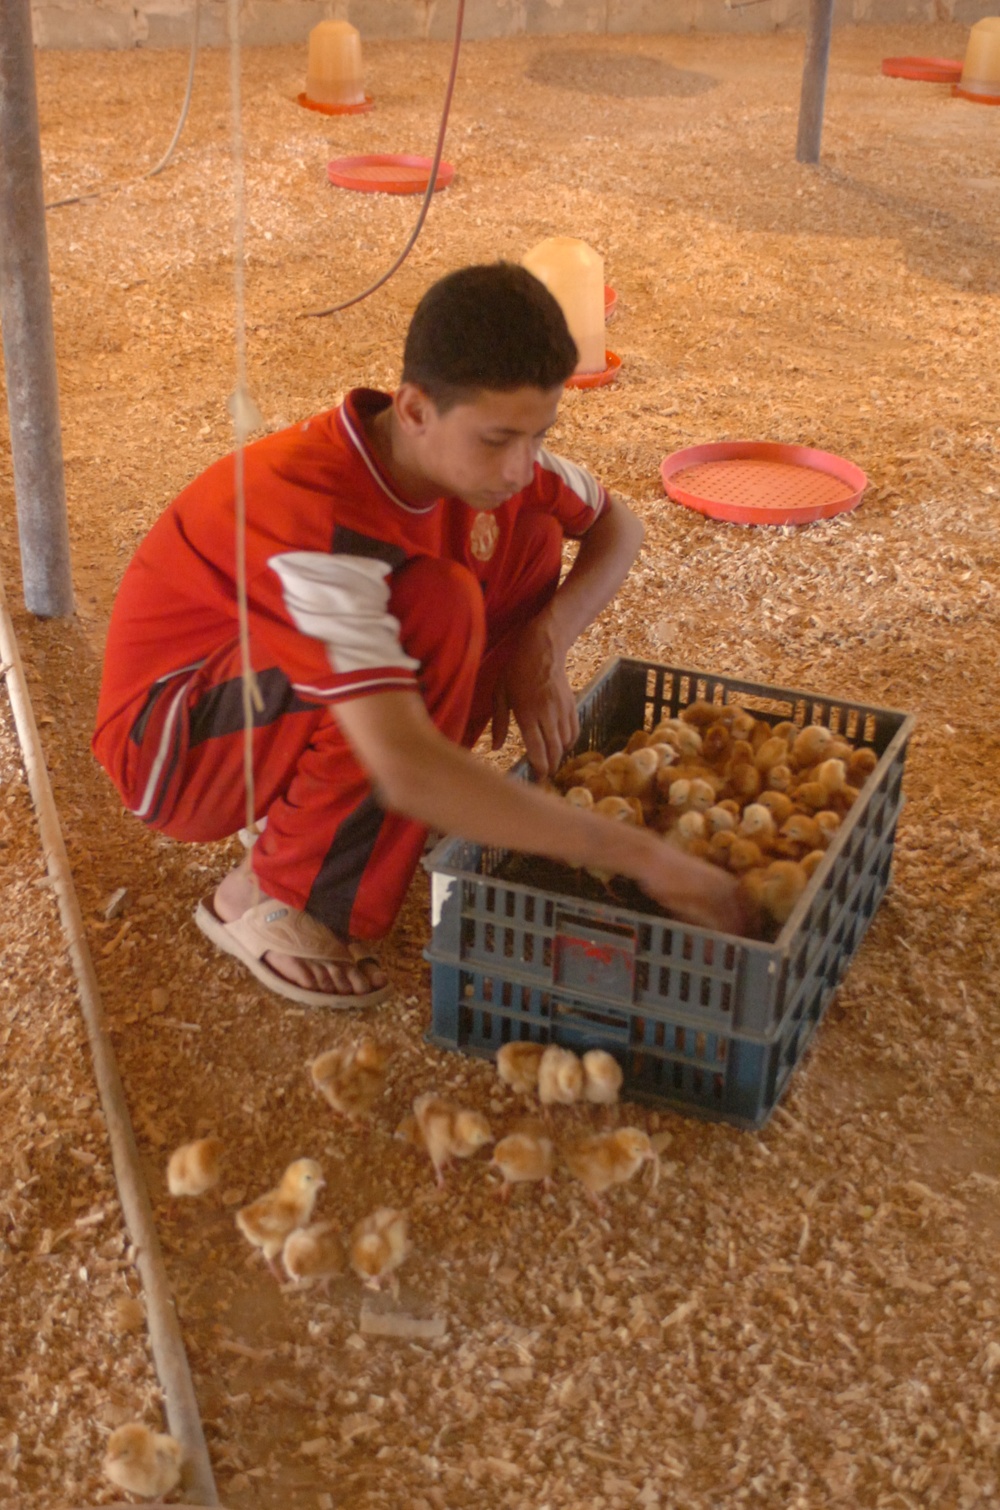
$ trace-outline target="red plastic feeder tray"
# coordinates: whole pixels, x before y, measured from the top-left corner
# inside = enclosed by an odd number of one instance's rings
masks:
[[[327,172],[329,181],[336,186],[361,192],[376,193],[411,194],[426,191],[434,159],[421,156],[402,154],[366,154],[337,159],[329,162]],[[454,179],[455,169],[451,163],[440,161],[434,187],[436,191],[447,187]]]
[[[660,464],[666,493],[672,500],[714,519],[744,524],[763,525],[806,524],[850,511],[860,503],[868,481],[865,474],[852,462],[818,449],[771,442],[743,441],[700,445],[673,453]]]
[[[622,364],[621,357],[606,349],[605,356],[606,368],[601,372],[571,374],[566,383],[567,387],[583,389],[591,389],[606,386],[614,382],[617,377]]]
[[[881,69],[882,75],[911,80],[949,84],[956,84],[960,81],[963,69],[963,62],[935,57],[902,56],[883,59]]]
[[[299,105],[310,110],[332,116],[362,113],[371,109],[374,103],[372,97],[366,94],[363,101],[351,104],[326,104],[310,100],[305,92],[300,92],[296,98]]]

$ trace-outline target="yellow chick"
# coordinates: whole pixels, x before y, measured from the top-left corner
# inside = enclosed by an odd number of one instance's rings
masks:
[[[833,758],[821,761],[814,769],[812,775],[814,780],[824,787],[830,795],[843,789],[847,780],[845,763],[842,759]]]
[[[801,864],[792,861],[778,860],[771,863],[765,870],[759,895],[761,905],[772,920],[781,926],[787,921],[807,886],[809,877]]]
[[[703,814],[716,804],[716,788],[709,780],[702,778],[693,778],[690,783],[690,789],[688,799],[688,810]]]
[[[716,788],[703,776],[678,776],[670,782],[667,792],[668,803],[675,813],[694,812],[703,814],[716,804]]]
[[[783,825],[792,814],[794,810],[794,804],[792,799],[787,793],[773,790],[767,790],[759,794],[757,802],[761,805],[766,807],[771,814],[776,826]]]
[[[805,855],[800,862],[801,866],[807,877],[810,879],[825,857],[825,853],[823,849],[817,849]]]
[[[614,1186],[629,1181],[645,1162],[652,1162],[656,1168],[656,1155],[647,1134],[636,1128],[627,1127],[615,1131],[596,1134],[573,1142],[564,1149],[564,1160],[569,1170],[583,1185],[592,1204],[601,1212],[605,1209],[599,1197]]]
[[[840,815],[830,810],[823,809],[815,813],[815,820],[821,832],[823,848],[828,846],[833,836],[841,825]]]
[[[648,746],[625,757],[629,763],[629,768],[623,788],[623,795],[644,800],[652,791],[656,775],[662,762],[660,753],[656,748]]]
[[[455,1158],[466,1159],[494,1140],[488,1122],[481,1113],[461,1108],[431,1091],[417,1097],[412,1106],[418,1131],[434,1168],[437,1186],[444,1187],[444,1168]]]
[[[831,731],[824,726],[812,724],[801,729],[792,742],[791,749],[792,764],[800,769],[812,766],[824,758],[826,752],[834,737]]]
[[[576,785],[569,788],[565,794],[566,801],[572,805],[583,808],[592,808],[594,804],[594,796],[586,786]]]
[[[330,1278],[342,1273],[345,1265],[345,1255],[342,1242],[331,1221],[293,1230],[286,1239],[281,1252],[282,1264],[289,1278],[299,1284],[305,1281],[321,1281],[326,1286]]]
[[[608,783],[613,794],[621,796],[625,794],[625,787],[631,771],[630,762],[630,757],[624,753],[616,753],[606,758],[601,769],[604,777]]]
[[[765,774],[774,766],[788,763],[789,748],[786,740],[772,735],[765,739],[755,753],[754,762],[758,770]]]
[[[736,804],[727,803],[717,803],[709,808],[704,815],[707,830],[710,835],[722,832],[730,832],[735,831],[738,821],[738,808],[736,814],[731,810]]]
[[[174,1197],[186,1196],[195,1197],[205,1194],[218,1185],[220,1178],[220,1156],[225,1148],[222,1140],[217,1137],[207,1137],[180,1146],[171,1154],[167,1167],[167,1182],[170,1195]]]
[[[529,1094],[537,1089],[539,1065],[546,1048],[544,1044],[520,1040],[514,1040],[503,1045],[497,1050],[496,1061],[497,1074],[502,1081],[518,1094]]]
[[[585,771],[591,766],[598,767],[603,763],[603,758],[598,751],[587,751],[575,756],[568,757],[560,766],[554,778],[555,785],[564,790],[573,785],[582,778]]]
[[[847,782],[852,785],[860,788],[874,771],[878,763],[878,757],[873,749],[862,747],[853,751],[847,760],[846,770]]]
[[[756,756],[757,753],[765,743],[774,736],[774,731],[771,725],[764,719],[755,719],[750,734],[747,736]]]
[[[822,832],[814,817],[801,813],[793,813],[782,826],[780,831],[782,836],[808,851],[820,848],[822,844]]]
[[[708,728],[703,736],[702,749],[703,758],[713,765],[717,766],[727,759],[731,751],[733,743],[733,737],[728,724],[720,720]]]
[[[522,1131],[513,1133],[500,1140],[495,1147],[491,1165],[499,1170],[503,1178],[500,1194],[503,1201],[509,1201],[515,1183],[545,1182],[546,1187],[550,1186],[554,1165],[554,1144],[546,1134]]]
[[[846,814],[857,800],[860,794],[859,788],[846,782],[840,790],[828,794],[828,804],[831,809],[841,814]]]
[[[673,777],[661,787],[661,792],[665,788],[665,794],[669,805],[677,814],[686,811],[690,795],[691,784],[690,779]]]
[[[630,823],[635,823],[636,819],[635,810],[630,801],[622,795],[615,794],[607,797],[595,803],[595,811],[614,821]]]
[[[689,810],[682,813],[677,823],[672,836],[682,847],[687,848],[696,842],[705,840],[708,832],[704,813],[693,810]]]
[[[775,824],[773,816],[767,807],[759,803],[751,803],[744,810],[736,832],[741,838],[752,839],[759,845],[764,846],[775,836]]]
[[[700,729],[709,727],[725,717],[726,709],[720,704],[711,703],[704,699],[697,699],[682,710],[679,718],[685,723]]]
[[[421,1132],[414,1115],[411,1113],[404,1116],[394,1130],[393,1139],[407,1143],[420,1150],[426,1152],[426,1146]]]
[[[737,842],[747,842],[745,841],[737,841],[737,835],[732,831],[722,830],[712,836],[708,844],[709,851],[708,858],[718,864],[727,865],[731,848]]]
[[[700,733],[693,727],[677,720],[665,720],[650,735],[650,744],[665,744],[673,748],[677,755],[686,758],[700,755],[702,750],[702,739]]]
[[[104,1476],[118,1487],[130,1493],[152,1499],[161,1498],[176,1487],[180,1480],[182,1464],[181,1444],[168,1434],[155,1432],[138,1422],[122,1425],[113,1431],[108,1441],[103,1467]]]
[[[791,768],[788,764],[781,763],[771,767],[764,778],[766,789],[788,793],[793,783],[793,774]]]
[[[750,868],[740,873],[739,881],[740,893],[744,908],[747,937],[763,937],[767,916],[763,901],[764,868],[759,866]]]
[[[748,741],[757,721],[752,714],[738,705],[733,705],[723,710],[723,716],[729,725],[734,741]]]
[[[611,786],[600,767],[590,766],[585,769],[579,780],[579,784],[583,786],[590,792],[595,804],[613,794]]]
[[[378,1290],[386,1276],[392,1276],[392,1284],[396,1286],[395,1272],[404,1261],[411,1248],[408,1238],[408,1226],[406,1214],[391,1208],[381,1207],[359,1221],[352,1230],[350,1245],[350,1259],[353,1269],[366,1287]]]
[[[277,1187],[236,1212],[236,1225],[251,1245],[260,1249],[272,1272],[279,1281],[281,1276],[274,1262],[290,1232],[309,1223],[319,1190],[325,1184],[320,1166],[313,1159],[300,1159],[287,1166]]]
[[[553,1105],[570,1105],[580,1100],[584,1090],[584,1071],[581,1061],[574,1052],[554,1044],[550,1044],[546,1048],[539,1065],[538,1092],[540,1103],[547,1108]]]
[[[726,771],[726,783],[725,790],[728,796],[736,800],[741,804],[755,801],[762,788],[762,776],[752,761],[741,759],[730,759]]]
[[[736,836],[734,840],[728,847],[727,860],[728,868],[735,874],[739,875],[751,869],[759,867],[763,864],[763,853],[759,845],[752,839]]]
[[[741,765],[754,763],[754,748],[748,739],[735,737],[724,770],[724,774],[728,774],[734,768]]]
[[[649,734],[644,730],[636,730],[629,738],[624,749],[626,754],[632,754],[638,750],[649,746]]]
[[[356,1123],[369,1114],[376,1100],[382,1095],[385,1085],[385,1070],[391,1056],[389,1048],[366,1035],[355,1041],[343,1044],[319,1056],[310,1063],[309,1068],[313,1083],[325,1098],[335,1113]]]
[[[794,798],[796,805],[810,812],[814,812],[827,806],[831,795],[823,784],[819,781],[810,780],[801,783],[794,788]]]
[[[594,1049],[584,1052],[581,1061],[584,1079],[583,1097],[588,1103],[600,1105],[613,1105],[617,1103],[623,1082],[623,1071],[617,1060],[605,1050]]]

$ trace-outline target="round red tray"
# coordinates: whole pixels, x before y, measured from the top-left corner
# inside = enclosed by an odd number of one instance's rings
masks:
[[[297,103],[301,106],[316,112],[331,115],[339,115],[361,113],[370,110],[373,105],[372,97],[366,94],[363,102],[339,105],[333,104],[326,104],[310,100],[304,91],[297,95]]]
[[[602,372],[572,374],[565,385],[573,388],[590,389],[605,386],[614,382],[617,377],[622,364],[621,357],[606,349],[605,355],[606,367]]]
[[[434,159],[421,156],[402,154],[366,154],[337,159],[330,162],[327,170],[329,181],[337,186],[362,192],[377,193],[411,194],[426,191]],[[456,171],[452,164],[441,160],[435,182],[435,191],[442,189],[452,182]]]
[[[860,503],[868,480],[854,463],[818,449],[770,442],[744,441],[693,446],[669,455],[660,466],[666,492],[672,500],[712,518],[745,524],[766,525],[805,524],[852,510]]]
[[[617,296],[616,292],[612,287],[605,285],[604,290],[604,303],[605,321],[608,322],[614,317],[617,305]]]
[[[921,81],[951,84],[956,84],[960,81],[963,69],[963,62],[935,57],[901,56],[882,59],[881,72],[886,76]]]

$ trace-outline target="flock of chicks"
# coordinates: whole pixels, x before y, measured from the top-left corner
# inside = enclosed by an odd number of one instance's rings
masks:
[[[537,1097],[543,1116],[525,1120],[497,1142],[483,1113],[457,1105],[432,1091],[420,1094],[393,1135],[428,1155],[439,1187],[444,1185],[447,1165],[494,1144],[491,1166],[501,1174],[500,1198],[509,1201],[514,1184],[538,1183],[550,1188],[560,1152],[565,1167],[582,1185],[594,1207],[603,1212],[602,1196],[652,1162],[654,1184],[658,1175],[657,1154],[647,1134],[634,1127],[614,1128],[558,1143],[552,1127],[553,1108],[583,1101],[609,1108],[617,1103],[624,1076],[615,1058],[601,1049],[580,1056],[562,1047],[519,1041],[502,1045],[495,1059],[499,1078],[519,1096]],[[367,1287],[378,1289],[386,1278],[397,1288],[396,1273],[410,1250],[406,1213],[381,1206],[356,1223],[345,1243],[332,1222],[312,1223],[314,1208],[324,1181],[320,1164],[304,1157],[287,1166],[277,1186],[235,1212],[237,1229],[260,1253],[279,1282],[278,1258],[292,1283],[327,1283],[350,1266]],[[385,1090],[390,1049],[366,1035],[320,1055],[308,1065],[312,1081],[337,1115],[360,1127]],[[136,1422],[119,1427],[108,1440],[104,1474],[120,1488],[145,1497],[163,1496],[179,1484],[182,1467],[181,1447],[173,1438]],[[167,1164],[167,1186],[173,1198],[203,1197],[219,1184],[225,1147],[219,1137],[205,1137],[175,1148]]]
[[[736,705],[720,706],[699,700],[651,730],[634,733],[623,751],[607,756],[590,751],[564,761],[553,781],[567,800],[617,820],[656,829],[671,845],[738,874],[755,934],[786,922],[877,760],[874,750],[853,745],[822,725],[771,724]],[[634,1127],[614,1128],[556,1143],[551,1108],[583,1101],[608,1107],[618,1102],[623,1072],[612,1055],[596,1048],[580,1056],[559,1046],[517,1040],[502,1046],[495,1057],[499,1078],[517,1094],[538,1099],[543,1113],[496,1141],[486,1117],[429,1091],[418,1096],[394,1135],[427,1154],[440,1187],[448,1165],[493,1143],[491,1165],[502,1176],[501,1197],[508,1201],[516,1183],[551,1183],[559,1158],[599,1211],[606,1191],[629,1180],[648,1162],[658,1176],[657,1153],[646,1133]],[[345,1242],[331,1221],[312,1223],[315,1202],[325,1182],[320,1164],[304,1157],[289,1164],[276,1187],[235,1212],[236,1226],[281,1281],[278,1258],[292,1283],[327,1283],[349,1265],[366,1286],[397,1285],[396,1273],[410,1250],[407,1215],[394,1207],[379,1207],[356,1223]],[[314,1085],[337,1114],[360,1126],[384,1091],[390,1051],[366,1036],[320,1055],[308,1066]],[[173,1437],[130,1422],[110,1434],[103,1471],[116,1486],[145,1497],[164,1496],[180,1483],[182,1450]],[[220,1183],[222,1140],[209,1136],[176,1148],[167,1165],[167,1184],[172,1197],[201,1197]],[[612,874],[594,870],[593,874],[611,890]]]
[[[554,784],[569,802],[622,822],[652,828],[686,852],[739,875],[752,934],[760,934],[787,921],[842,822],[878,762],[874,749],[853,745],[821,724],[800,727],[789,721],[769,723],[736,704],[723,706],[699,700],[648,730],[634,732],[624,750],[606,757],[593,750],[566,759],[555,775]],[[609,888],[613,877],[605,871],[590,871]]]

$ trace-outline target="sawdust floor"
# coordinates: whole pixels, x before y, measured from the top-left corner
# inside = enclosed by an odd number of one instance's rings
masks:
[[[159,177],[48,216],[78,615],[69,623],[16,620],[224,1500],[230,1507],[533,1507],[982,1507],[1000,1502],[998,1051],[997,533],[1000,370],[997,116],[940,88],[882,79],[878,64],[890,52],[962,56],[964,30],[944,26],[836,33],[820,169],[793,162],[802,44],[800,37],[524,39],[467,46],[446,151],[459,170],[410,262],[382,294],[333,322],[301,317],[362,287],[395,252],[417,212],[414,200],[335,193],[323,180],[328,158],[357,150],[430,151],[448,58],[446,45],[369,44],[370,116],[334,121],[295,108],[305,53],[258,51],[244,60],[250,388],[271,427],[326,407],[355,381],[392,385],[409,310],[432,278],[461,263],[520,253],[548,233],[577,233],[601,249],[620,308],[609,335],[625,366],[617,388],[567,396],[554,442],[634,500],[649,528],[644,554],[615,607],[581,639],[571,667],[578,685],[618,650],[916,712],[894,886],[775,1118],[760,1135],[636,1107],[625,1114],[670,1138],[659,1188],[626,1187],[602,1221],[569,1182],[501,1209],[482,1165],[461,1167],[439,1201],[425,1167],[389,1133],[415,1093],[432,1085],[488,1110],[498,1131],[516,1111],[484,1065],[428,1048],[427,882],[419,876],[384,955],[397,992],[377,1023],[399,1046],[376,1124],[364,1137],[333,1127],[305,1079],[305,1061],[358,1024],[283,1007],[210,949],[191,924],[192,909],[237,851],[172,845],[125,817],[87,750],[109,603],[132,549],[174,492],[232,443],[224,401],[234,382],[227,58],[200,57],[193,108],[175,165]],[[108,1428],[127,1418],[160,1419],[90,1068],[5,704],[0,839],[3,929],[0,1256],[0,1497],[11,1510],[113,1500],[99,1467]],[[359,1333],[360,1289],[346,1277],[325,1297],[280,1292],[236,1234],[230,1211],[302,1154],[319,1158],[329,1180],[319,1212],[347,1224],[377,1201],[409,1208],[415,1243],[399,1306],[447,1322],[437,1342],[377,1341]],[[39,93],[48,198],[130,180],[163,152],[184,90],[181,54],[39,55]],[[795,533],[715,525],[662,499],[658,462],[685,442],[742,436],[814,443],[854,458],[872,481],[858,513]],[[211,1128],[228,1144],[224,1203],[167,1212],[161,1171],[173,1144]],[[9,448],[0,449],[3,570],[19,603]],[[104,920],[105,899],[123,885],[130,898],[120,919]]]

